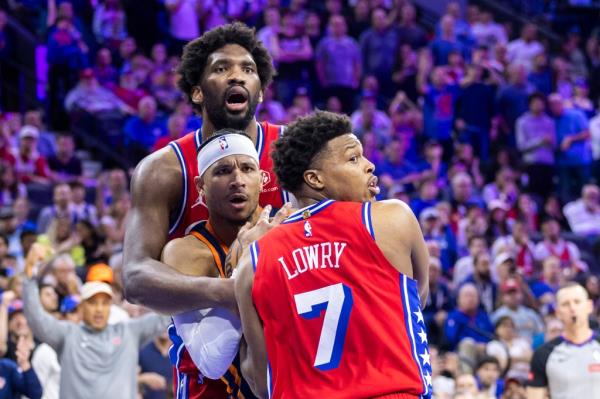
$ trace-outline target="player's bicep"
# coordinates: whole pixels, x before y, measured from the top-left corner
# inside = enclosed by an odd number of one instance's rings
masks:
[[[242,256],[238,265],[238,272],[235,283],[235,293],[243,329],[244,338],[247,344],[247,349],[245,352],[245,356],[242,360],[242,373],[249,383],[255,395],[259,397],[265,397],[267,393],[267,379],[266,372],[267,368],[266,349],[263,330],[262,323],[252,301],[252,289],[254,277],[254,272],[249,252],[247,249]]]
[[[168,236],[170,209],[174,207],[181,193],[181,171],[176,168],[169,167],[168,163],[153,155],[142,161],[134,173],[131,184],[132,200],[132,208],[130,212],[125,234],[125,264],[130,260],[138,260],[147,257],[158,259]]]

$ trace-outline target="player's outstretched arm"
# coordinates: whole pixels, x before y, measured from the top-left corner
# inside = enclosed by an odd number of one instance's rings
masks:
[[[251,295],[254,277],[254,273],[252,265],[249,251],[245,250],[238,264],[238,273],[235,279],[235,294],[239,309],[243,330],[244,338],[247,345],[246,351],[241,351],[241,362],[242,374],[247,381],[255,395],[259,398],[264,398],[268,396],[267,385],[267,364],[266,347],[265,343],[262,323],[253,303]]]
[[[170,210],[176,208],[182,192],[182,173],[174,154],[166,148],[147,157],[137,167],[132,180],[132,208],[130,212],[125,234],[123,276],[124,290],[126,299],[163,313],[175,314],[204,307],[210,307],[218,303],[214,298],[221,297],[210,289],[214,286],[213,278],[193,277],[181,273],[158,260],[168,238],[169,218]]]

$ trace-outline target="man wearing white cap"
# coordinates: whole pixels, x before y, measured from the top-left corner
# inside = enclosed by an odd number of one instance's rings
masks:
[[[88,282],[81,287],[81,296],[82,324],[57,320],[44,310],[40,302],[37,275],[33,270],[35,265],[46,258],[46,250],[38,244],[34,244],[28,255],[26,266],[27,280],[24,284],[24,311],[34,336],[39,340],[48,344],[56,350],[61,364],[60,398],[100,399],[105,398],[137,398],[137,371],[138,353],[141,347],[160,334],[168,323],[168,317],[149,314],[142,317],[114,325],[107,325],[113,296],[112,288],[104,282]]]
[[[191,276],[214,277],[214,292],[219,292],[220,297],[213,299],[223,306],[186,312],[173,316],[174,324],[168,329],[173,345],[170,350],[171,359],[177,370],[177,396],[195,397],[237,397],[239,389],[247,399],[253,396],[243,379],[236,384],[236,376],[239,372],[239,365],[235,361],[241,336],[241,323],[238,316],[231,280],[225,277],[229,275],[225,263],[225,258],[239,231],[246,222],[256,220],[260,212],[258,203],[263,181],[259,164],[259,156],[251,139],[243,132],[230,129],[223,129],[218,131],[201,146],[198,153],[198,176],[195,180],[195,185],[209,212],[209,219],[195,224],[188,235],[169,242],[163,250],[162,261],[181,273]],[[238,369],[235,373],[231,373],[231,367]]]
[[[19,145],[17,153],[14,154],[16,161],[15,166],[15,170],[23,183],[29,183],[50,184],[49,178],[50,174],[46,159],[37,152],[37,142],[39,135],[39,131],[36,127],[29,125],[24,125],[19,132]]]

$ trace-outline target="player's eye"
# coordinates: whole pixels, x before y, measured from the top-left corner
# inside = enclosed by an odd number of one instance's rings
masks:
[[[249,74],[254,73],[254,68],[248,66],[243,68],[244,72]]]
[[[353,156],[348,160],[353,163],[357,163],[358,161],[358,156],[355,155]]]
[[[213,70],[217,73],[222,73],[226,71],[226,68],[223,66],[218,66]]]

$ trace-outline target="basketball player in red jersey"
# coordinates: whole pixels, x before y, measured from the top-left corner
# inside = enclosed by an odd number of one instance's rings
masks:
[[[199,173],[195,180],[196,190],[202,194],[210,214],[208,220],[195,224],[188,235],[171,241],[165,246],[162,257],[165,263],[185,275],[212,277],[215,285],[227,278],[224,268],[226,254],[243,224],[255,218],[261,210],[258,206],[259,195],[263,182],[259,167],[259,156],[252,141],[246,136],[230,129],[222,129],[203,143],[198,154]],[[186,312],[173,316],[174,323],[168,330],[173,343],[169,351],[172,362],[176,366],[175,397],[180,398],[210,397],[215,398],[253,398],[252,393],[239,372],[239,363],[236,359],[241,335],[241,326],[236,307],[232,310],[221,307]],[[203,380],[220,378],[223,383],[221,391],[212,390],[211,396],[207,396]],[[275,216],[280,219],[286,213],[280,212]],[[264,213],[268,216],[268,206]]]
[[[162,250],[168,240],[183,236],[192,225],[208,218],[208,211],[194,186],[194,179],[197,174],[197,150],[203,140],[219,129],[227,127],[245,131],[255,144],[259,154],[264,183],[259,202],[263,206],[269,204],[279,209],[288,198],[277,186],[268,151],[270,144],[280,136],[282,127],[256,121],[254,116],[257,104],[262,101],[263,91],[271,81],[274,73],[271,58],[253,30],[238,22],[218,27],[205,33],[185,46],[179,71],[179,86],[202,116],[203,124],[201,130],[189,134],[145,158],[137,167],[132,180],[132,207],[125,234],[123,279],[126,299],[167,314],[175,314],[194,309],[218,306],[235,307],[232,281],[227,280],[215,285],[211,278],[186,276],[159,261]]]
[[[285,135],[276,144],[272,155],[277,176],[283,187],[293,193],[302,208],[245,250],[236,279],[236,293],[248,351],[242,367],[257,397],[292,398],[410,398],[428,397],[431,393],[431,367],[424,324],[420,304],[426,301],[428,282],[428,254],[418,222],[407,205],[397,200],[372,202],[378,190],[373,164],[363,156],[361,143],[353,134],[347,117],[321,111],[289,125]]]

